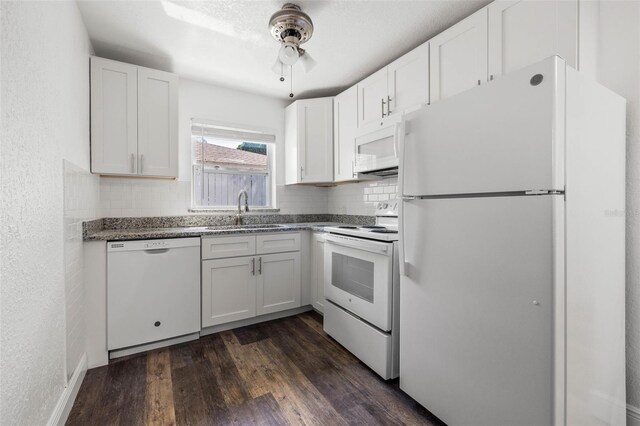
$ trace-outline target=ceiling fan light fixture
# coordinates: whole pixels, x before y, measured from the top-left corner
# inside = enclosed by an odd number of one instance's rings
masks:
[[[299,55],[297,46],[293,43],[289,42],[284,42],[281,47],[278,56],[279,60],[286,65],[290,66],[295,64],[298,59]]]
[[[280,75],[280,81],[284,81],[285,70],[288,68],[290,75],[289,81],[291,90],[289,97],[293,98],[293,66],[299,59],[305,72],[308,72],[317,64],[300,46],[311,38],[313,31],[313,24],[310,17],[302,11],[300,7],[290,3],[285,3],[282,8],[271,16],[269,23],[269,29],[272,36],[280,45],[278,56],[276,63],[272,68],[273,71]]]

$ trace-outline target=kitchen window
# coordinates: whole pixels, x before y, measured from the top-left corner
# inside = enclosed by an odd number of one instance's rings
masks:
[[[239,192],[244,189],[248,195],[249,206],[256,208],[272,208],[272,170],[275,136],[267,132],[208,123],[202,120],[193,120],[191,128],[192,158],[192,180],[193,184],[192,205],[194,209],[234,209],[237,205]]]

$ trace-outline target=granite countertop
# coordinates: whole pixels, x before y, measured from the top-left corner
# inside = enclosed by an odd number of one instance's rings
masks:
[[[235,226],[231,225],[223,226],[197,226],[175,227],[141,228],[119,229],[113,229],[101,230],[87,234],[84,239],[87,240],[99,240],[118,241],[133,240],[165,238],[196,237],[212,235],[245,234],[285,232],[292,232],[304,230],[320,231],[324,231],[324,227],[329,226],[344,225],[344,223],[330,222],[324,222],[320,223],[305,223],[269,224],[255,224],[243,226]]]
[[[122,217],[97,219],[83,222],[83,240],[88,241],[94,240],[109,241],[116,241],[189,237],[195,237],[211,235],[247,234],[285,232],[293,232],[303,230],[323,231],[325,226],[352,224],[357,225],[371,225],[375,223],[375,217],[371,216],[332,214],[266,214],[256,213],[243,215],[243,226],[234,226],[235,214],[219,215],[199,215],[152,217]]]

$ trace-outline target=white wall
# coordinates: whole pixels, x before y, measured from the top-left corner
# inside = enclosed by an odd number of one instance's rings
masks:
[[[597,77],[601,83],[627,99],[627,252],[626,314],[627,330],[626,336],[627,342],[627,402],[633,407],[640,408],[640,1],[602,1],[599,6],[598,45],[597,53],[598,61]],[[640,416],[635,423],[640,425]]]
[[[326,213],[327,205],[327,190],[323,188],[308,187],[304,190],[284,186],[284,109],[288,102],[281,100],[189,80],[181,79],[179,93],[179,177],[177,181],[101,178],[101,213],[108,217],[135,216],[160,216],[189,214],[191,199],[191,153],[190,124],[192,118],[204,119],[273,131],[276,137],[276,202],[282,213]]]
[[[85,307],[86,301],[84,275],[84,259],[82,225],[84,221],[98,217],[99,195],[99,177],[92,174],[87,170],[79,167],[64,159],[63,165],[64,209],[63,213],[65,304],[65,313],[66,367],[67,379],[70,379],[85,353]]]
[[[65,268],[63,256],[64,246],[63,215],[63,158],[69,159],[85,170],[89,168],[88,62],[91,46],[75,2],[16,2],[2,1],[0,5],[1,17],[1,113],[0,150],[2,184],[0,210],[0,419],[8,424],[46,424],[66,386]]]

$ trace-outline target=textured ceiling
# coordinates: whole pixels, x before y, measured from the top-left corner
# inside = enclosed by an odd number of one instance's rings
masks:
[[[193,1],[159,0],[153,1],[106,1],[80,0],[79,6],[97,55],[134,64],[175,72],[183,77],[276,97],[288,98],[289,81],[284,83],[271,71],[279,46],[270,36],[267,25],[270,17],[285,1],[225,0]],[[488,3],[484,0],[412,1],[405,0],[391,1],[314,1],[294,1],[310,15],[314,23],[314,36],[303,46],[319,64],[306,75],[299,64],[294,66],[293,89],[296,98],[335,95]]]

